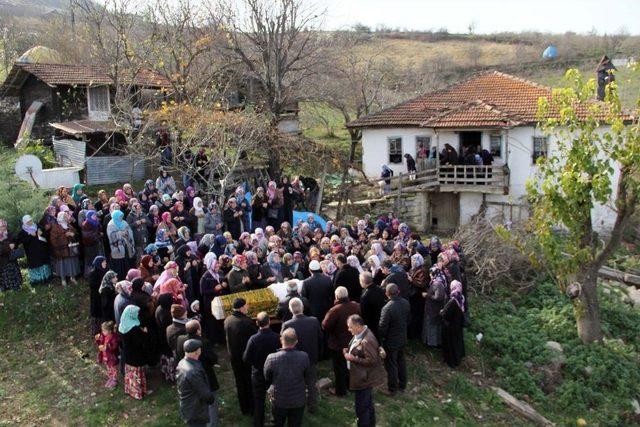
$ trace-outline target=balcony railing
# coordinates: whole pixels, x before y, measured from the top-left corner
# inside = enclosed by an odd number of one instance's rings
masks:
[[[390,192],[396,195],[406,192],[421,191],[460,192],[473,192],[499,194],[508,194],[509,180],[509,172],[505,166],[443,165],[417,172],[414,176],[406,173],[398,175],[388,179]],[[376,183],[382,187],[385,180],[379,179],[370,183]]]

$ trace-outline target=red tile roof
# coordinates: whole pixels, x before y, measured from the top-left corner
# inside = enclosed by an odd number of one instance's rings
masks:
[[[0,88],[0,94],[13,95],[19,90],[28,74],[32,75],[51,86],[64,85],[76,85],[81,86],[94,85],[113,84],[113,81],[104,69],[96,66],[60,64],[32,63],[15,63],[7,77]],[[134,85],[153,88],[165,88],[171,85],[169,80],[163,76],[151,70],[143,69],[138,72],[132,81]]]
[[[551,98],[552,89],[524,79],[497,71],[492,71],[480,74],[441,90],[425,94],[397,105],[357,119],[346,125],[351,128],[386,127],[490,127],[535,123],[538,109],[538,99],[542,97]]]

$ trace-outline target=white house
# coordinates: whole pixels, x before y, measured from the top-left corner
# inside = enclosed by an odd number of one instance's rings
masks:
[[[435,185],[425,187],[424,218],[421,229],[453,229],[465,223],[484,206],[489,217],[502,213],[506,221],[524,218],[528,213],[523,203],[526,192],[525,185],[527,180],[535,174],[535,159],[554,149],[554,141],[549,141],[537,127],[536,117],[539,97],[551,97],[551,88],[508,74],[494,71],[480,74],[442,90],[428,93],[376,113],[362,117],[348,124],[349,127],[362,129],[363,154],[362,159],[363,171],[369,178],[379,178],[382,164],[388,165],[396,175],[407,172],[404,154],[408,153],[417,158],[418,146],[435,147],[439,154],[447,143],[459,153],[469,150],[478,153],[485,149],[495,158],[491,167],[450,166],[439,165]],[[604,229],[611,227],[616,217],[608,206],[597,206],[593,211],[594,227]]]

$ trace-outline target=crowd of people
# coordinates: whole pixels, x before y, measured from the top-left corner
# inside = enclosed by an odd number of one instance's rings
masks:
[[[317,370],[318,361],[330,359],[334,373],[332,394],[343,397],[352,389],[359,427],[376,425],[372,390],[386,381],[385,394],[403,393],[408,385],[404,352],[409,340],[421,341],[426,346],[441,349],[445,363],[456,368],[464,356],[463,328],[469,320],[464,271],[464,254],[458,241],[444,246],[436,236],[425,242],[391,214],[376,218],[366,215],[350,224],[328,221],[323,228],[312,214],[306,220],[292,224],[292,210],[296,181],[270,182],[248,199],[242,186],[224,200],[208,199],[190,186],[181,192],[170,175],[163,170],[157,180],[148,180],[138,192],[128,183],[110,195],[101,190],[96,200],[88,198],[81,183],[70,189],[59,188],[39,220],[24,215],[19,233],[10,235],[7,222],[0,219],[0,285],[3,291],[20,287],[22,280],[18,259],[25,257],[31,284],[47,283],[55,274],[64,286],[77,285],[76,279],[83,275],[88,285],[91,332],[98,348],[98,363],[104,365],[107,388],[116,388],[122,376],[125,393],[138,400],[147,396],[146,369],[158,369],[167,382],[178,385],[181,417],[190,425],[217,425],[217,391],[220,386],[214,368],[218,361],[215,344],[226,345],[242,414],[253,417],[255,426],[265,425],[265,400],[270,399],[275,425],[300,425],[305,408],[310,412],[318,411]],[[247,315],[250,306],[244,298],[234,297],[232,311],[223,321],[214,318],[210,305],[215,297],[268,287],[272,283],[286,283],[287,297],[270,313],[260,312],[254,320]]]

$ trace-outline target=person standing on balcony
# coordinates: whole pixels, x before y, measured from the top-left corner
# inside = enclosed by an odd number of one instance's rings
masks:
[[[429,150],[427,146],[426,148],[422,142],[420,142],[418,146],[417,153],[418,167],[420,171],[424,171],[427,167],[427,160],[429,156]]]
[[[382,165],[382,169],[381,178],[383,179],[381,182],[381,195],[384,196],[384,195],[389,193],[391,188],[391,182],[390,178],[394,176],[394,172],[385,164]]]
[[[415,180],[416,176],[416,162],[414,158],[409,153],[405,153],[404,156],[406,160],[407,170],[409,177],[410,180]]]

